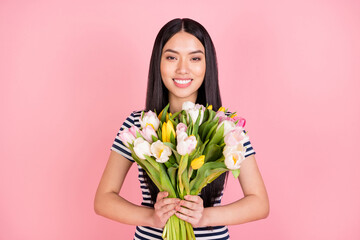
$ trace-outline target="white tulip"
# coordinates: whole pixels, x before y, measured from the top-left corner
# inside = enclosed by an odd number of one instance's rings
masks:
[[[158,130],[160,123],[160,121],[155,113],[150,110],[148,112],[144,113],[142,118],[139,119],[140,124],[142,129],[143,129],[148,125],[152,126],[156,132]]]
[[[239,169],[241,162],[246,158],[239,152],[232,152],[226,156],[224,161],[227,168],[232,170]]]
[[[151,151],[150,143],[144,140],[143,138],[139,137],[134,142],[134,150],[137,156],[141,159],[146,159],[143,155],[152,156]]]
[[[151,144],[151,152],[154,157],[155,157],[157,162],[163,163],[169,160],[170,155],[171,157],[172,152],[170,148],[164,144],[159,140]]]
[[[235,123],[228,120],[225,120],[223,121],[218,125],[217,130],[223,125],[224,125],[224,132],[223,136],[226,136],[227,134],[228,133],[234,129],[235,129],[236,126]]]

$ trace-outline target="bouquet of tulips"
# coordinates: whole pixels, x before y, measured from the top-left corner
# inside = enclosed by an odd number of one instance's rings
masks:
[[[227,171],[231,171],[236,179],[240,172],[240,164],[245,158],[246,148],[243,144],[249,140],[244,130],[245,120],[234,113],[228,116],[224,113],[228,111],[222,107],[216,111],[212,110],[212,106],[205,106],[186,101],[182,106],[182,110],[173,114],[168,113],[169,103],[159,115],[153,111],[142,112],[140,121],[141,129],[134,126],[121,132],[119,137],[131,151],[133,159],[143,168],[160,191],[165,191],[169,193],[168,197],[184,199],[184,195],[198,195],[205,186]],[[191,224],[180,219],[176,215],[172,215],[165,225],[162,237],[168,240],[195,239],[194,231]]]

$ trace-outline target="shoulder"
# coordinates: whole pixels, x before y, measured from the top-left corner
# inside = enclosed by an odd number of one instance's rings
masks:
[[[129,128],[133,125],[137,126],[135,127],[140,127],[140,123],[139,121],[141,117],[143,110],[134,110],[127,116],[120,130],[123,130],[125,128]]]

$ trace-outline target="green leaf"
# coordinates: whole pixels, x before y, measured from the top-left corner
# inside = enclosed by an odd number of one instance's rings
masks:
[[[160,182],[163,189],[169,193],[169,195],[168,197],[172,198],[176,198],[177,196],[176,192],[172,185],[171,181],[169,177],[166,169],[164,165],[162,163],[160,166]]]
[[[142,136],[137,130],[136,133],[136,138],[142,138]]]
[[[205,139],[211,139],[211,137],[216,130],[217,126],[217,124],[214,124],[207,134]]]
[[[175,157],[177,163],[179,164],[180,162],[181,156],[176,150],[176,148],[174,144],[167,142],[163,142],[163,144],[164,144],[169,147],[170,147]]]
[[[178,175],[178,184],[179,196],[181,199],[184,195],[183,194],[184,186],[182,174],[183,174],[186,169],[187,171],[188,161],[188,154],[186,154],[182,156],[179,164]]]
[[[204,187],[209,183],[214,180],[224,172],[228,171],[224,162],[207,162],[201,167],[197,170],[197,172],[196,176],[190,183],[190,194],[195,195],[202,191],[200,190]]]
[[[209,109],[207,109],[204,111],[203,122],[203,123],[207,121],[209,117]]]
[[[170,142],[175,145],[176,144],[175,139],[174,133],[171,131],[170,134]]]
[[[200,146],[200,150],[199,151],[200,155],[203,155],[204,150],[207,145],[207,144],[209,141],[209,139],[208,139],[204,142],[206,143],[204,143]]]
[[[215,144],[211,144],[209,143],[206,148],[204,153],[205,157],[205,162],[209,162],[214,161],[221,157],[222,155],[222,150],[219,146]]]
[[[172,120],[173,120],[182,112],[180,111],[177,112],[173,114],[172,115],[170,118]]]
[[[158,141],[158,138],[153,135],[151,135],[152,139],[153,143],[154,142]]]
[[[189,125],[187,123],[186,114],[186,113],[183,109],[181,116],[181,122],[185,124],[185,125]]]
[[[235,169],[237,170],[231,170],[232,173],[235,179],[237,179],[240,173],[240,169]]]
[[[192,131],[192,135],[196,136],[198,134],[198,130],[200,122],[201,116],[201,112],[202,112],[200,108],[199,110],[199,114],[197,118]]]
[[[160,165],[157,161],[156,163],[156,160],[149,156],[145,155],[144,156],[149,163],[159,172],[160,170]]]
[[[176,174],[177,168],[173,167],[169,167],[167,170],[170,180],[174,189],[175,189],[176,183]]]
[[[219,129],[218,129],[213,137],[210,141],[209,145],[212,144],[216,144],[220,142],[224,137],[223,134],[224,136],[224,124],[222,124]]]
[[[166,115],[168,111],[170,103],[168,103],[165,108],[164,108],[162,112],[161,119],[160,121],[163,123],[166,121]]]

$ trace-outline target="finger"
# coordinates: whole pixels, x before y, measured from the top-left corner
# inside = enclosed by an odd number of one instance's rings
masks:
[[[193,218],[183,214],[180,212],[175,212],[175,215],[179,218],[185,221],[190,223],[191,224],[195,224],[196,222],[197,221]]]
[[[165,205],[170,204],[178,204],[180,201],[180,199],[176,198],[164,198],[161,200],[163,202],[161,203]]]
[[[172,211],[176,211],[176,208],[177,204],[170,204],[163,206],[160,210],[160,212],[163,214],[161,215],[165,215],[169,212]]]
[[[195,212],[187,208],[182,207],[178,206],[174,209],[181,213],[187,216],[192,217],[195,215]]]
[[[173,210],[172,210],[163,215],[163,216],[166,222],[172,215],[173,215],[177,212],[176,211],[175,209]]]
[[[196,195],[188,195],[184,196],[184,198],[185,200],[197,203],[202,203],[203,201],[201,197]]]
[[[157,202],[164,198],[168,196],[168,192],[164,191],[165,192],[159,192],[157,195],[157,199],[156,200]]]

